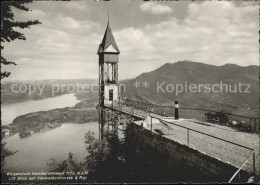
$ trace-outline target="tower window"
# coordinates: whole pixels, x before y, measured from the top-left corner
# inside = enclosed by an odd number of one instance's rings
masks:
[[[113,101],[113,89],[110,89],[109,92],[109,101]]]

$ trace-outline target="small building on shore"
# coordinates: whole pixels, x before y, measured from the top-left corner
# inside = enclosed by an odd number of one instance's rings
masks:
[[[2,136],[7,137],[10,135],[10,130],[8,129],[3,129],[2,132]]]

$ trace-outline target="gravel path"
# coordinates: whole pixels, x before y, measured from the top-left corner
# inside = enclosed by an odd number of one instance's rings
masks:
[[[165,137],[169,138],[183,144],[187,145],[187,129],[177,126],[178,125],[182,126],[198,131],[232,142],[241,145],[254,149],[256,158],[256,170],[259,171],[259,136],[256,134],[241,132],[233,129],[229,127],[208,123],[204,123],[196,122],[195,120],[187,119],[173,120],[175,119],[159,118],[165,121],[170,122],[166,125],[170,126],[170,129],[165,127],[158,119],[153,119],[153,130],[158,129],[162,131]],[[223,161],[228,162],[238,167],[240,167],[252,152],[251,150],[223,141],[190,130],[189,133],[189,147],[193,148]],[[252,156],[245,166],[244,169],[251,171],[253,171],[253,159]],[[147,126],[148,130],[150,127],[148,124]],[[177,124],[175,125],[171,124],[169,123]]]
[[[241,132],[226,126],[218,125],[204,122],[200,122],[196,120],[190,119],[182,119],[176,120],[173,118],[160,117],[161,120],[171,122],[166,125],[170,126],[168,128],[161,123],[158,119],[153,118],[153,124],[152,126],[153,130],[158,129],[165,135],[163,136],[176,141],[182,144],[187,144],[187,128],[202,132],[237,144],[253,149],[255,152],[255,156],[256,173],[259,174],[260,172],[259,147],[259,135],[251,133]],[[217,158],[223,161],[230,163],[239,168],[251,154],[252,150],[247,149],[206,135],[196,132],[189,130],[189,147],[193,148],[213,157]],[[144,116],[147,112],[140,110],[132,109],[128,107],[120,107],[120,109],[131,114],[135,114]],[[243,168],[249,171],[253,171],[253,157],[252,156]],[[147,129],[151,129],[150,120],[149,116],[144,127],[146,124]],[[178,125],[186,127],[185,129],[176,125]],[[159,116],[155,114],[150,115],[157,117]],[[176,124],[174,125],[170,123],[172,123]]]

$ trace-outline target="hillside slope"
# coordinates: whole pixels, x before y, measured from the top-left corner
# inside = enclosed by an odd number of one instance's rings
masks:
[[[142,74],[137,77],[126,82],[126,92],[121,92],[122,96],[127,96],[138,100],[147,101],[152,103],[168,105],[173,105],[175,100],[179,100],[180,105],[183,107],[218,108],[218,107],[239,108],[258,107],[259,91],[259,83],[258,79],[259,75],[259,66],[253,66],[243,67],[233,64],[228,64],[221,66],[217,66],[187,61],[181,61],[174,63],[168,63],[151,72]],[[219,85],[214,87],[214,91],[220,91],[220,85],[221,84],[228,84],[226,91],[226,86],[222,85],[222,93],[210,91],[205,87],[205,84],[209,84],[211,88],[215,84],[219,84]],[[176,94],[176,84],[180,84],[179,89],[183,87],[184,91],[180,93]],[[192,84],[197,87],[197,92],[193,92],[189,91],[189,86]],[[137,88],[133,86],[135,81],[140,82],[140,86]],[[145,88],[143,82],[149,82],[149,87]],[[239,93],[239,83],[243,84]],[[188,91],[185,92],[185,84],[186,84]],[[245,84],[250,84],[250,88],[246,91],[248,85]],[[199,84],[203,84],[201,86],[199,92]],[[249,93],[241,93],[244,92],[251,92]],[[237,92],[234,91],[236,87]],[[231,86],[232,93],[230,90]]]

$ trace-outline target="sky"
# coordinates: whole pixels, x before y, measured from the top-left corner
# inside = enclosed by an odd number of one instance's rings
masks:
[[[70,2],[54,1],[39,1],[26,5],[33,11],[27,12],[13,9],[15,20],[33,20],[38,19],[42,24],[33,26],[29,29],[19,30],[25,34],[27,41],[18,40],[8,43],[2,43],[5,47],[2,54],[5,58],[17,62],[17,66],[1,66],[2,70],[7,70],[12,73],[8,80],[29,80],[52,79],[98,79],[98,57],[97,53],[98,47],[102,40],[107,24],[109,10],[109,20],[112,31],[120,51],[119,60],[119,80],[137,77],[142,73],[151,71],[167,63],[173,63],[178,61],[187,60],[215,65],[223,65],[227,63],[232,63],[243,66],[254,65],[259,65],[259,53],[258,32],[259,28],[258,1],[162,1],[143,2],[139,1],[114,1],[110,2],[74,1]]]

